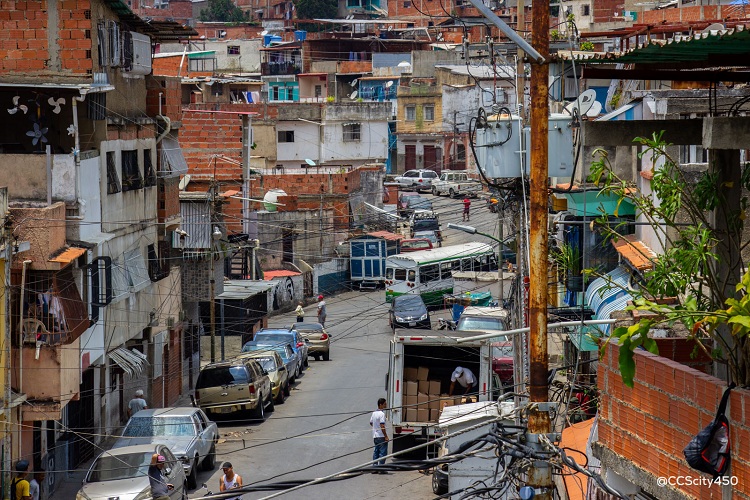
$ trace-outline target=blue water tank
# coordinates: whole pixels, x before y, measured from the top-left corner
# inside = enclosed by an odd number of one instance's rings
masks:
[[[295,37],[295,41],[297,41],[301,42],[306,40],[307,32],[304,30],[298,30],[294,32]]]
[[[274,35],[268,34],[264,35],[263,36],[263,46],[266,47],[270,45],[271,40]]]
[[[278,43],[282,42],[282,37],[277,35],[272,35],[270,39],[269,44],[278,42]]]

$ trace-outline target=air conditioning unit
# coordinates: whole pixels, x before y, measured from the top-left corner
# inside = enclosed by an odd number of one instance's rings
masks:
[[[151,38],[146,35],[134,32],[126,32],[124,39],[124,70],[128,73],[135,75],[147,75],[151,73],[152,69]]]

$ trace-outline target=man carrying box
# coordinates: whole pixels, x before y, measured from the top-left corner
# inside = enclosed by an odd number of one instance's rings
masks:
[[[453,395],[456,382],[458,382],[465,390],[464,394],[468,394],[477,384],[477,380],[473,373],[467,368],[459,366],[453,371],[451,378],[451,382],[449,390],[449,395]]]

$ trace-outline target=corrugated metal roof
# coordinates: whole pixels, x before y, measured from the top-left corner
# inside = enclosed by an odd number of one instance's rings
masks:
[[[124,370],[130,376],[140,375],[145,367],[148,363],[146,356],[135,349],[129,350],[123,347],[119,347],[108,353],[109,358]]]
[[[199,202],[183,201],[181,198],[180,208],[182,219],[181,228],[188,234],[185,238],[185,248],[192,249],[206,249],[211,248],[212,242],[212,227],[210,215],[210,203],[207,198]]]
[[[56,256],[48,260],[52,262],[64,264],[68,264],[85,253],[86,253],[87,249],[86,248],[70,247],[65,249],[60,253]]]
[[[362,236],[367,236],[386,239],[386,240],[397,241],[403,239],[404,237],[403,235],[394,233],[387,231],[374,231]],[[351,239],[357,239],[356,237]]]
[[[276,278],[284,277],[298,276],[302,274],[300,272],[285,270],[273,270],[269,271],[263,271],[263,277],[265,281],[269,281]]]
[[[233,300],[238,300],[245,299],[266,291],[272,288],[274,284],[265,281],[237,280],[228,280],[224,282],[224,292],[216,297],[220,299]]]
[[[609,301],[619,293],[628,288],[630,274],[625,267],[619,265],[616,269],[605,275],[595,279],[588,287],[585,294],[586,302],[591,310],[596,313],[603,303]]]
[[[161,142],[162,162],[162,168],[159,172],[159,177],[172,177],[187,174],[188,170],[188,166],[185,159],[180,146],[178,140],[172,136],[167,135]]]

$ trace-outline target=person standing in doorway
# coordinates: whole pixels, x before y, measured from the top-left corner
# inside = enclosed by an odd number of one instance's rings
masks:
[[[33,500],[40,500],[41,496],[41,485],[43,484],[45,477],[45,470],[39,470],[34,472],[34,476],[30,483],[30,493]]]
[[[386,398],[379,398],[377,402],[378,409],[371,414],[370,425],[372,428],[374,444],[373,458],[374,462],[373,465],[384,465],[385,461],[384,457],[388,454],[388,443],[389,439],[387,433],[385,423],[386,420],[384,410],[386,406]],[[377,471],[374,473],[386,474],[386,471]]]
[[[304,320],[304,314],[303,303],[299,301],[297,308],[295,309],[296,319],[297,323],[302,323]]]
[[[470,211],[471,201],[467,195],[463,200],[463,221],[469,221],[470,219]]]
[[[326,303],[323,295],[319,295],[318,298],[317,313],[318,321],[324,328],[327,314],[326,307]]]
[[[221,492],[223,492],[242,487],[243,485],[242,479],[240,475],[235,473],[230,462],[224,462],[221,467],[224,474],[220,479],[220,483],[219,487]],[[228,499],[229,500],[240,500],[242,495]]]
[[[128,404],[128,408],[127,413],[129,418],[134,414],[144,409],[148,409],[147,403],[143,396],[144,396],[144,391],[139,389],[135,391],[134,398],[130,400]]]

